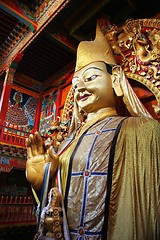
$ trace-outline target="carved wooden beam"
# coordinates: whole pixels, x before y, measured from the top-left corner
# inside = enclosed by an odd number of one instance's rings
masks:
[[[37,23],[34,21],[33,21],[24,15],[23,11],[21,9],[17,4],[16,1],[11,1],[13,2],[6,0],[2,0],[4,1],[0,3],[0,7],[9,14],[11,15],[17,19],[21,22],[28,26],[33,33],[37,28]]]

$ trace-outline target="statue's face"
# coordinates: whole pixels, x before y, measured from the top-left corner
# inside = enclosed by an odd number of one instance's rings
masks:
[[[109,107],[114,107],[115,103],[114,93],[112,88],[111,75],[107,72],[105,63],[103,62],[95,62],[86,66],[80,70],[75,73],[72,82],[73,86],[75,90],[75,99],[79,107],[84,111],[88,113],[93,112],[95,112],[102,108]]]

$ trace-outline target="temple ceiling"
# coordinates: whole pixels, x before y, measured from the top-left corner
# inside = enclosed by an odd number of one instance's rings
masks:
[[[82,40],[90,40],[94,38],[96,22],[100,18],[106,18],[113,24],[120,26],[125,23],[126,20],[131,19],[154,18],[160,15],[159,7],[160,5],[158,0],[144,0],[140,1],[128,0],[48,0],[30,0],[32,1],[23,0],[19,1],[15,0],[1,0],[0,5],[0,63],[1,81],[3,81],[5,75],[5,71],[10,67],[16,68],[15,81],[17,85],[27,88],[32,88],[34,92],[46,91],[50,85],[54,86],[54,80],[64,75],[68,71],[72,72],[75,64],[76,50],[78,43]],[[33,85],[27,84],[27,82],[33,82]]]

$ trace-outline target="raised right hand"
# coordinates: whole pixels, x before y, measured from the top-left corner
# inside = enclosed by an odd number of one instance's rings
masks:
[[[52,146],[50,147],[46,150],[44,146],[44,143],[39,133],[37,132],[33,135],[32,133],[26,140],[27,154],[26,173],[26,178],[35,189],[38,190],[41,188],[43,180],[45,168],[45,166],[47,162],[51,162],[50,176],[51,178],[57,169],[59,163],[59,159],[58,155],[54,152],[54,148]]]

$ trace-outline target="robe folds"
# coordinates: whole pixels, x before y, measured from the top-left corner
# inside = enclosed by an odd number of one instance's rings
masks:
[[[77,135],[74,133],[65,140],[60,150],[61,155],[60,159],[61,163],[61,180],[67,219],[71,237],[72,240],[77,239],[96,240],[94,239],[107,240],[156,240],[160,239],[160,124],[155,120],[138,117],[133,117],[125,118],[117,116],[110,117],[103,116],[88,125],[86,124]],[[119,132],[116,131],[119,127]],[[115,145],[113,147],[113,140]]]

